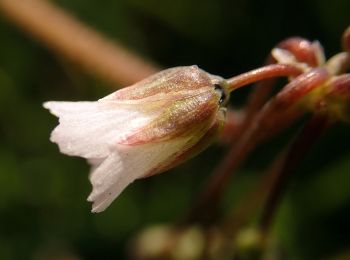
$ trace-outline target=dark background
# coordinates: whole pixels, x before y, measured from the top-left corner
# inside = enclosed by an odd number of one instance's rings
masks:
[[[59,153],[56,145],[49,142],[49,135],[57,120],[43,109],[41,104],[48,100],[95,100],[111,92],[111,86],[83,72],[76,66],[51,52],[0,16],[0,259],[123,259],[128,240],[142,229],[153,224],[170,223],[183,216],[208,175],[224,154],[224,149],[215,145],[201,155],[163,175],[138,181],[127,188],[122,194],[105,212],[95,215],[90,213],[90,205],[86,200],[91,188],[87,178],[89,167],[83,159],[69,157]],[[346,0],[266,1],[230,0],[162,0],[103,0],[56,0],[58,4],[95,29],[162,67],[196,64],[210,73],[229,77],[260,66],[270,49],[281,40],[296,35],[322,42],[328,58],[340,50],[340,38],[343,31],[350,22],[350,2]],[[350,126],[338,123],[328,131],[298,169],[291,182],[278,214],[274,231],[290,259],[318,259],[347,253],[350,248]],[[225,199],[224,212],[232,208],[245,189],[251,186],[286,141],[288,134],[258,149],[240,171]],[[243,89],[232,97],[231,104],[238,106],[243,102],[247,91]]]

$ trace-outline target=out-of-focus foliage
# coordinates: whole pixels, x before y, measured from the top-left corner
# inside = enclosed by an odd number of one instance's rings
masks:
[[[196,158],[166,174],[152,178],[138,181],[127,189],[107,211],[97,215],[90,214],[90,206],[85,200],[91,188],[87,178],[89,168],[83,160],[61,155],[55,145],[49,142],[49,134],[57,121],[40,105],[47,100],[94,100],[110,92],[109,86],[84,73],[74,65],[53,54],[4,19],[0,17],[0,221],[0,259],[123,259],[129,238],[142,228],[152,224],[177,221],[189,208],[192,199],[224,152],[220,147],[213,147]],[[265,56],[278,41],[290,36],[298,35],[311,39],[318,39],[324,46],[329,56],[339,50],[341,33],[350,22],[349,16],[350,2],[346,0],[322,1],[311,0],[303,1],[183,0],[179,1],[131,0],[88,0],[56,0],[58,4],[112,39],[117,39],[130,48],[164,67],[195,64],[212,73],[224,76],[231,76],[261,65]],[[274,235],[289,256],[294,259],[316,259],[345,254],[350,247],[350,125],[335,125],[323,138],[304,161],[289,186],[287,195],[278,214]],[[251,186],[285,140],[280,137],[257,150],[237,177],[232,182],[232,187],[225,198],[225,212],[232,208],[246,189]],[[246,93],[244,89],[232,98],[232,104],[242,104]]]

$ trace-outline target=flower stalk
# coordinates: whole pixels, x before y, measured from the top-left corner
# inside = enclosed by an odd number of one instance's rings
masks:
[[[278,64],[271,64],[273,65],[268,65],[239,75],[231,78],[227,80],[228,86],[228,91],[231,92],[243,86],[245,86],[258,81],[270,78],[289,76],[295,77],[302,73],[300,69],[292,65]]]
[[[253,149],[263,141],[279,132],[292,123],[301,115],[303,110],[298,106],[305,96],[328,80],[328,72],[324,69],[314,69],[297,77],[283,88],[277,95],[268,102],[265,105],[255,116],[251,123],[244,133],[234,146],[230,149],[225,157],[222,161],[216,168],[210,178],[203,192],[198,198],[196,203],[189,215],[189,220],[200,219],[204,222],[210,222],[215,215],[218,208],[219,201],[227,187],[230,180],[234,175],[239,166],[243,163]]]
[[[317,114],[308,121],[302,130],[287,148],[283,151],[281,153],[273,163],[268,171],[267,175],[275,176],[272,182],[268,183],[270,187],[266,189],[269,190],[266,201],[263,207],[259,227],[266,238],[267,234],[273,222],[274,217],[285,192],[288,181],[298,166],[302,161],[307,153],[331,124],[332,120],[328,116],[321,113],[322,114]]]

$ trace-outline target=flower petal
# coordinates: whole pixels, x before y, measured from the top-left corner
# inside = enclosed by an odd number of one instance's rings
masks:
[[[90,180],[93,186],[93,190],[87,200],[93,202],[92,212],[100,212],[106,209],[119,194],[132,182],[136,179],[152,175],[154,170],[162,163],[184,149],[188,144],[189,138],[178,138],[170,141],[143,145],[131,146],[118,145],[117,149],[110,154],[98,167],[94,169],[90,175]]]
[[[51,113],[59,117],[60,123],[51,134],[51,141],[58,144],[61,152],[69,155],[80,156],[87,158],[103,158],[108,156],[111,150],[117,144],[119,139],[123,139],[124,136],[148,124],[153,117],[161,112],[156,110],[150,111],[144,111],[141,105],[120,104],[117,102],[46,102],[44,105],[45,108],[50,109]]]
[[[48,102],[43,105],[59,118],[59,124],[51,134],[51,141],[57,143],[62,153],[86,158],[92,166],[90,178],[93,188],[88,200],[93,202],[92,212],[102,212],[128,185],[136,179],[159,173],[183,161],[207,145],[202,136],[211,136],[212,129],[217,128],[217,116],[220,111],[222,93],[216,90],[215,84],[222,81],[222,78],[208,74],[196,66],[172,68],[159,73],[131,86],[115,92],[95,102]]]

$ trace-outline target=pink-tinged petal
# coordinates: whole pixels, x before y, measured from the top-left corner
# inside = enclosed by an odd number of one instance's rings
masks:
[[[181,138],[159,143],[149,144],[134,146],[124,146],[120,145],[96,168],[92,172],[90,176],[90,180],[93,186],[93,190],[87,200],[93,202],[92,212],[100,212],[106,209],[119,194],[132,182],[137,179],[150,175],[153,169],[176,154],[184,148],[189,139],[188,137],[186,138]]]

